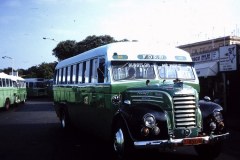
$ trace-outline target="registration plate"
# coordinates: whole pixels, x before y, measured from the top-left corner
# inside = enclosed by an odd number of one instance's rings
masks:
[[[203,143],[203,139],[201,138],[185,138],[187,139],[183,139],[183,145],[195,145],[202,144]]]

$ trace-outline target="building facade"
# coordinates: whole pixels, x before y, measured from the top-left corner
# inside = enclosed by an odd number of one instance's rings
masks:
[[[232,36],[223,37],[204,41],[183,45],[177,47],[180,48],[190,53],[192,59],[195,63],[195,67],[199,78],[200,84],[200,96],[201,100],[204,96],[209,96],[212,100],[217,102],[221,104],[224,108],[227,113],[233,113],[237,114],[240,113],[240,95],[238,90],[240,89],[240,37]]]

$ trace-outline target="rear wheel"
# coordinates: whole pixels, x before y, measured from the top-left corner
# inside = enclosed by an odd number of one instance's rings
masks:
[[[219,156],[220,152],[221,154],[221,150],[222,144],[220,143],[215,143],[213,144],[204,144],[195,146],[195,149],[199,156],[205,159],[214,159]]]

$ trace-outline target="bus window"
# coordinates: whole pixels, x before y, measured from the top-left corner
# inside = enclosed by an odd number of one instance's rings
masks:
[[[76,64],[76,76],[75,83],[77,84],[78,83],[79,75],[79,64]]]
[[[71,79],[72,83],[76,83],[76,65],[73,65],[71,70],[72,70],[71,76],[72,78]]]
[[[124,62],[114,62],[112,63],[113,79],[116,80],[122,80],[137,79],[153,79],[155,78],[154,65],[151,63],[141,63],[135,62],[130,63]]]
[[[93,68],[93,58],[92,60],[91,58],[90,62],[89,66],[90,64],[89,69],[89,83],[92,83],[92,79],[93,71],[92,72]]]
[[[67,84],[71,84],[71,66],[68,66],[67,69]]]
[[[84,79],[83,75],[84,71],[83,73],[83,63],[80,63],[79,66],[78,79],[78,83],[83,83],[83,77]]]
[[[65,84],[66,80],[66,67],[63,68],[62,80],[62,84]]]
[[[89,83],[90,81],[90,76],[89,78],[90,74],[90,61],[89,59],[86,63],[85,74],[85,83]]]
[[[86,81],[86,62],[83,62],[82,73],[82,83],[85,83]]]
[[[98,76],[98,83],[103,83],[104,82],[105,68],[104,70],[105,66],[105,60],[106,59],[102,58],[100,59],[99,60],[99,66],[97,70]]]
[[[92,74],[91,79],[91,83],[97,83],[97,73],[98,59],[93,59],[92,62],[91,67],[92,65],[91,70],[91,76]]]
[[[2,87],[2,78],[0,78],[0,87]]]

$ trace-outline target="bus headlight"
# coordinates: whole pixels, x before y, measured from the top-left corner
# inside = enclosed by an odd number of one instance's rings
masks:
[[[143,118],[144,124],[146,127],[153,128],[156,126],[156,122],[155,118],[152,114],[148,113],[144,115]]]

